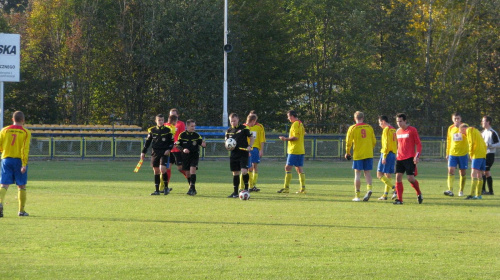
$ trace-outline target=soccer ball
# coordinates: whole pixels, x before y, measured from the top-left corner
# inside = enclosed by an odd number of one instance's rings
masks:
[[[228,138],[225,142],[225,148],[230,151],[234,150],[237,144],[235,139],[233,138]]]
[[[240,200],[249,200],[250,198],[250,193],[247,191],[244,190],[240,192],[239,195]]]

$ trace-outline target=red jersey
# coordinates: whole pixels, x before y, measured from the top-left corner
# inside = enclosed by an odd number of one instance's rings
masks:
[[[419,136],[417,129],[409,125],[406,129],[399,128],[396,133],[398,142],[397,160],[403,160],[415,157],[416,153],[421,154],[422,148],[421,142]]]
[[[174,143],[178,141],[179,135],[186,130],[185,125],[186,124],[182,121],[178,120],[175,127],[176,129],[174,136]],[[173,152],[181,152],[175,145],[174,148],[170,151]],[[165,126],[171,125],[169,123],[165,123]]]

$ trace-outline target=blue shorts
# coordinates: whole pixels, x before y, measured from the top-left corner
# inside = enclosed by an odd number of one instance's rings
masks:
[[[380,172],[388,174],[392,174],[396,172],[395,171],[396,155],[392,152],[389,152],[387,155],[386,160],[386,165],[382,164],[383,156],[383,154],[381,154],[380,159],[378,165],[377,171]]]
[[[460,169],[468,169],[468,155],[460,156],[452,156],[450,155],[448,159],[448,167],[457,167],[458,164],[459,168]]]
[[[292,154],[288,154],[286,165],[298,167],[302,167],[304,162],[305,155],[304,154],[298,155]]]
[[[359,170],[372,170],[373,168],[373,158],[367,158],[369,159],[355,160],[353,162],[352,169]]]
[[[484,171],[486,170],[486,160],[485,158],[482,158],[478,159],[472,159],[472,169],[474,169]]]
[[[21,172],[22,163],[21,159],[17,158],[4,158],[1,163],[1,175],[0,184],[7,185],[15,184],[19,186],[25,185],[27,184],[27,180],[28,166],[26,166],[26,171],[23,175]]]
[[[250,153],[250,155],[248,163],[248,168],[251,168],[253,163],[258,164],[260,163],[259,149],[254,147],[249,153]]]

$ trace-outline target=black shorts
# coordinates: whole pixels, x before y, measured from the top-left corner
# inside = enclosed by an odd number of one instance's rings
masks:
[[[182,153],[180,152],[171,152],[170,155],[170,163],[173,164],[178,165],[176,166],[182,165]]]
[[[151,159],[151,166],[154,167],[158,167],[161,165],[166,165],[166,164],[168,161],[168,156],[164,155],[166,150],[152,150]]]
[[[491,168],[495,160],[495,153],[487,153],[486,158],[486,169],[485,169],[486,171],[490,171]]]
[[[407,175],[414,175],[415,170],[416,166],[414,162],[414,158],[407,158],[409,159],[401,160],[397,160],[396,163],[396,173],[400,173],[404,174],[406,172]]]
[[[182,153],[182,169],[185,170],[190,170],[191,167],[196,167],[196,169],[198,168],[199,156],[199,154],[193,155]]]
[[[241,171],[241,169],[246,169],[248,168],[249,154],[247,151],[234,151],[231,153],[230,162],[230,170],[233,171]]]

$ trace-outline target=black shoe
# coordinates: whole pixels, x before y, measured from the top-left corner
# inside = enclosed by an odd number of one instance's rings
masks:
[[[485,191],[487,190],[482,190],[482,195],[489,195],[489,192]]]
[[[397,205],[402,205],[403,203],[403,202],[397,199],[396,199],[394,203],[392,204]]]
[[[187,195],[193,196],[197,194],[196,190],[191,188],[190,188],[187,193]]]
[[[494,195],[493,192],[482,192],[482,195]]]
[[[369,201],[370,198],[372,194],[372,191],[371,190],[367,192],[363,199],[364,202]]]
[[[227,197],[229,198],[238,198],[238,193],[233,192],[232,194]]]
[[[260,189],[254,186],[254,187],[248,190],[251,192],[259,192],[260,190]]]
[[[474,196],[469,195],[464,199],[467,200],[473,200],[474,198]]]
[[[151,195],[160,195],[160,192],[158,191],[154,191],[156,192],[151,193]]]
[[[171,192],[172,188],[165,188],[164,191],[164,195],[167,195]]]
[[[418,195],[417,198],[419,204],[422,204],[423,200],[423,199],[422,195]]]
[[[3,206],[0,202],[0,218],[3,217]]]

